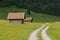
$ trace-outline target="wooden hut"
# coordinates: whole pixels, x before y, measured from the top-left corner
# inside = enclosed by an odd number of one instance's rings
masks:
[[[25,13],[21,12],[23,13],[9,13],[8,15],[8,19],[10,23],[19,23],[23,24],[24,22],[25,17]]]

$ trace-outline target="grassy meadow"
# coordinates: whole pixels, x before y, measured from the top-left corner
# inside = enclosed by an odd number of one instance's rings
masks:
[[[49,27],[50,25],[50,27],[48,31],[47,32],[47,33],[50,37],[52,40],[60,40],[60,22],[56,23],[50,23]]]
[[[41,26],[41,24],[49,22],[47,23],[50,23],[49,27],[50,25],[50,27],[48,31],[47,30],[47,34],[51,37],[52,40],[60,40],[60,26],[59,28],[60,24],[60,23],[54,23],[56,22],[60,22],[60,17],[56,16],[54,16],[45,14],[30,12],[33,14],[26,14],[27,17],[33,17],[33,23],[26,23],[26,22],[23,24],[17,24],[9,23],[8,19],[7,21],[7,16],[9,12],[26,12],[27,10],[26,9],[22,9],[14,7],[3,7],[5,8],[0,8],[0,40],[28,40],[28,38],[31,32],[35,30]],[[41,36],[40,37],[41,39]]]
[[[30,36],[30,33],[38,28],[39,28],[42,23],[30,23],[18,24],[14,24],[7,22],[9,21],[4,20],[0,20],[0,40],[28,40],[29,34]]]

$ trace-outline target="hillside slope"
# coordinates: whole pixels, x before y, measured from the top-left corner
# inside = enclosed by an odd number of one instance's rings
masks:
[[[36,13],[32,12],[32,14],[28,14],[30,15],[26,14],[27,17],[31,17],[32,16],[34,20],[34,22],[57,22],[55,21],[60,22],[60,17],[48,15],[46,14]],[[6,20],[7,18],[8,13],[11,12],[26,12],[26,9],[21,9],[14,7],[6,7],[4,8],[0,8],[0,20]]]

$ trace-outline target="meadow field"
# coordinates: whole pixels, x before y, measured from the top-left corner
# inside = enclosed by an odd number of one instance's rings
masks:
[[[26,14],[27,17],[33,17],[33,22],[32,23],[28,23],[26,22],[23,24],[17,24],[9,23],[8,19],[7,18],[8,13],[11,12],[26,12],[28,10],[24,9],[20,9],[15,7],[6,7],[4,8],[0,8],[0,40],[28,40],[28,38],[31,32],[35,30],[41,26],[42,24],[46,23],[50,23],[49,27],[50,25],[50,27],[48,31],[47,32],[47,33],[50,37],[52,40],[60,40],[60,22],[59,24],[60,20],[60,17],[56,16],[44,14],[31,12],[33,13],[31,14]],[[56,23],[57,22],[59,23]]]
[[[9,21],[4,20],[0,20],[0,40],[28,40],[29,34],[30,36],[30,33],[38,28],[39,28],[42,23],[30,23],[18,24],[14,24],[7,22]]]
[[[47,32],[47,33],[50,37],[52,40],[60,40],[60,22],[56,22],[54,23],[50,23],[50,27],[48,31]]]

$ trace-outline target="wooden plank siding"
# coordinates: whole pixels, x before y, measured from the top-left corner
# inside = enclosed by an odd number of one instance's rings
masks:
[[[23,19],[9,19],[10,24],[11,23],[15,23],[20,24],[22,23],[23,25],[24,21]]]

